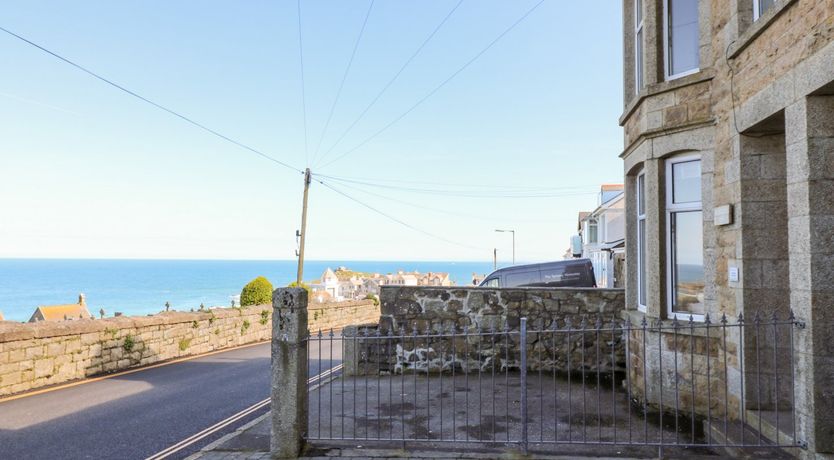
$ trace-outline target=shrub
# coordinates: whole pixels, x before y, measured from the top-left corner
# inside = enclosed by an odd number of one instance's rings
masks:
[[[261,276],[251,281],[242,289],[240,297],[240,306],[243,307],[254,305],[271,304],[272,300],[272,296],[273,286],[266,278]]]
[[[379,298],[375,295],[371,293],[370,293],[365,296],[365,299],[372,300],[375,306],[379,306]]]
[[[134,348],[135,342],[133,338],[129,333],[124,339],[123,346],[124,351],[128,353],[132,352],[133,348]]]
[[[245,332],[251,325],[251,324],[248,320],[244,320],[242,324],[241,330],[241,334],[242,336]]]
[[[182,352],[183,351],[187,350],[190,345],[191,339],[189,338],[184,338],[179,341],[179,348]]]
[[[312,295],[312,288],[307,284],[302,282],[300,287],[301,287],[307,291],[309,297],[313,296]],[[296,282],[290,282],[287,287],[292,288],[299,287],[298,283]]]
[[[269,311],[267,310],[262,310],[260,313],[260,319],[259,321],[261,325],[266,325],[269,319]]]

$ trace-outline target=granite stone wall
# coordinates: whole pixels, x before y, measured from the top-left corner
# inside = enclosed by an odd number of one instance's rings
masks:
[[[260,305],[240,308],[218,308],[203,312],[169,312],[140,317],[119,317],[103,319],[32,323],[0,322],[0,397],[74,380],[246,344],[270,340],[272,305]],[[379,307],[369,300],[326,304],[317,304],[309,308],[309,326],[310,331],[338,329],[355,321],[379,317]]]
[[[528,322],[527,350],[528,370],[540,370],[578,371],[582,368],[610,372],[625,371],[625,344],[622,331],[612,327],[624,308],[624,291],[617,289],[557,289],[533,288],[499,289],[449,287],[400,287],[386,286],[381,289],[381,315],[378,322],[344,329],[346,373],[359,374],[417,371],[464,371],[518,369],[520,365],[519,332],[521,318],[526,317]]]

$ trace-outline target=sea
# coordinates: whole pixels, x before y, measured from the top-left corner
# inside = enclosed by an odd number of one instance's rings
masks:
[[[276,287],[285,286],[296,279],[297,264],[295,260],[254,261],[212,260],[135,260],[93,259],[0,259],[0,310],[7,321],[27,321],[37,306],[76,303],[80,292],[85,294],[89,311],[97,317],[102,308],[108,317],[118,312],[127,315],[145,315],[164,311],[166,302],[176,311],[189,311],[200,307],[229,306],[247,282],[258,276],[265,276]],[[471,285],[473,272],[482,275],[492,271],[492,262],[406,261],[314,261],[305,262],[305,280],[317,279],[328,267],[334,269],[343,266],[356,271],[386,274],[400,271],[447,272],[457,285]]]

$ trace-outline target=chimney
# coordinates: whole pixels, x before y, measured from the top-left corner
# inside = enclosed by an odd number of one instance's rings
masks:
[[[78,304],[82,306],[86,306],[86,298],[84,293],[80,293],[79,296]]]

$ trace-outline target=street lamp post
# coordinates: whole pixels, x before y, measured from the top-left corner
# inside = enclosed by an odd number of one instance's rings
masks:
[[[499,232],[508,232],[512,233],[512,264],[515,265],[515,230],[513,229],[497,229],[494,231]]]

